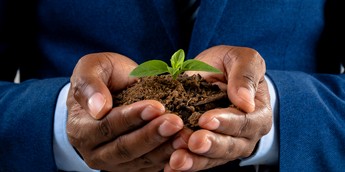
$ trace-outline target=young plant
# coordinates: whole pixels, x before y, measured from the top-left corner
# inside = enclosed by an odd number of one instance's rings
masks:
[[[170,73],[170,74],[175,80],[177,78],[180,73],[187,71],[203,71],[210,72],[221,73],[221,71],[201,61],[192,59],[188,60],[185,61],[185,54],[183,50],[179,48],[179,50],[175,52],[172,56],[170,60],[171,64],[171,68],[168,64],[161,60],[150,60],[143,63],[137,66],[130,74],[132,76],[136,77],[153,76],[165,73]]]

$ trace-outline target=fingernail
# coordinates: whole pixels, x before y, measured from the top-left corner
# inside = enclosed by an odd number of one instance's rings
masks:
[[[180,126],[176,124],[174,124],[166,120],[167,121],[165,121],[159,126],[158,131],[161,136],[166,137],[171,136],[175,134],[181,129],[182,129],[182,126]]]
[[[203,154],[201,153],[205,153],[209,151],[211,147],[211,143],[212,144],[210,140],[209,139],[205,139],[202,143],[202,145],[198,148],[193,150],[193,152],[199,153]]]
[[[91,113],[91,117],[92,116],[97,119],[98,113],[100,112],[104,105],[105,105],[106,101],[104,97],[101,93],[95,92],[97,93],[95,93],[89,98],[88,102],[88,106]]]
[[[156,108],[152,107],[154,106],[148,105],[141,113],[141,118],[144,120],[150,120],[163,113],[164,111],[164,109],[158,108],[160,109]]]
[[[188,169],[192,168],[193,164],[193,162],[192,158],[188,156],[188,158],[187,156],[184,162],[180,168],[177,170],[185,171],[186,170],[190,170]]]
[[[254,92],[250,91],[247,88],[241,87],[238,90],[238,94],[240,98],[254,107],[255,106],[254,99]]]
[[[207,122],[203,125],[202,125],[205,129],[212,130],[218,129],[218,128],[220,125],[220,121],[218,120],[219,119],[213,118]]]

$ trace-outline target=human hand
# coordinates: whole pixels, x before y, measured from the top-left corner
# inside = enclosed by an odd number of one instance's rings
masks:
[[[174,148],[177,149],[171,156],[169,165],[166,165],[165,171],[196,171],[210,168],[221,165],[233,160],[250,156],[260,138],[270,131],[272,124],[272,110],[270,106],[270,99],[267,84],[264,78],[265,70],[265,62],[258,52],[252,49],[243,47],[221,46],[216,46],[206,50],[197,56],[196,59],[203,61],[221,70],[224,74],[218,74],[202,72],[198,72],[208,81],[218,85],[222,89],[226,89],[230,100],[236,106],[234,107],[210,110],[204,113],[200,118],[198,124],[202,129],[196,131],[187,136],[177,138],[174,142]],[[196,72],[189,72],[190,75]]]
[[[67,103],[68,111],[67,132],[69,141],[80,154],[88,166],[94,169],[99,169],[109,171],[160,171],[168,161],[171,155],[174,150],[168,140],[175,134],[183,128],[183,123],[180,117],[173,114],[165,114],[165,109],[161,103],[151,100],[140,101],[129,105],[112,108],[112,93],[122,90],[135,81],[134,79],[128,77],[131,70],[135,68],[137,64],[125,56],[113,53],[97,53],[84,56],[78,62],[73,72],[71,79],[71,86],[68,95]]]

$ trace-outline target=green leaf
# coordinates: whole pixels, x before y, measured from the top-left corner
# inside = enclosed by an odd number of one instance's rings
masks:
[[[181,69],[182,66],[185,58],[185,54],[183,50],[181,49],[179,49],[179,50],[175,52],[172,56],[170,61],[171,63],[171,67],[174,69]]]
[[[153,76],[161,74],[168,72],[168,65],[164,61],[158,60],[149,60],[137,66],[130,74],[130,76],[138,77],[149,76]]]
[[[170,60],[171,64],[171,68],[168,64],[161,60],[153,60],[147,61],[141,64],[134,69],[130,74],[130,76],[140,77],[149,76],[153,76],[165,73],[169,73],[175,80],[178,76],[178,75],[186,71],[203,71],[208,72],[223,73],[219,70],[201,61],[192,59],[190,60],[184,61],[185,59],[185,54],[183,50],[179,48],[179,50],[175,52],[172,56]]]
[[[174,73],[174,69],[172,67],[168,67],[168,71],[170,74],[171,75],[175,74]]]
[[[198,60],[191,59],[186,61],[185,61],[182,66],[182,71],[203,71],[208,72],[223,73],[220,70],[210,65],[208,65],[208,64]]]

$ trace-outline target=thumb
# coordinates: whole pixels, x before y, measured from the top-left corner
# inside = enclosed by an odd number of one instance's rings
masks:
[[[254,95],[255,97],[255,91],[252,90],[245,87],[240,86],[237,90],[235,87],[235,93],[231,93],[227,94],[230,96],[235,94],[236,98],[229,98],[233,101],[231,102],[238,107],[246,112],[253,112],[255,108]],[[231,90],[230,88],[229,90]],[[231,96],[233,97],[235,96]]]
[[[90,113],[94,118],[98,118],[98,114],[103,108],[107,101],[106,101],[105,97],[102,93],[96,92],[95,93],[94,92],[90,98],[89,97],[87,104],[88,102],[88,107],[90,111]]]
[[[103,117],[112,107],[113,106],[112,101],[112,96],[109,90],[105,85],[101,84],[95,85],[97,84],[89,84],[88,87],[87,91],[85,91],[85,95],[87,98],[87,107],[86,109],[91,116],[96,119],[99,119]],[[101,83],[103,82],[98,82]]]
[[[81,106],[84,109],[95,119],[100,119],[108,113],[111,109],[113,105],[111,92],[120,90],[124,88],[135,80],[134,78],[129,78],[129,73],[136,65],[136,63],[124,56],[114,53],[93,53],[95,54],[90,54],[83,57],[78,61],[77,65],[74,70],[71,79],[71,86],[74,98]]]
[[[228,73],[228,90],[227,88],[229,98],[233,104],[242,110],[248,113],[255,111],[255,97],[258,85],[264,78],[265,73],[266,69],[265,64],[262,57],[255,51],[251,49],[245,49],[239,52],[235,52],[234,55],[237,56],[231,66],[231,68],[227,69]]]

